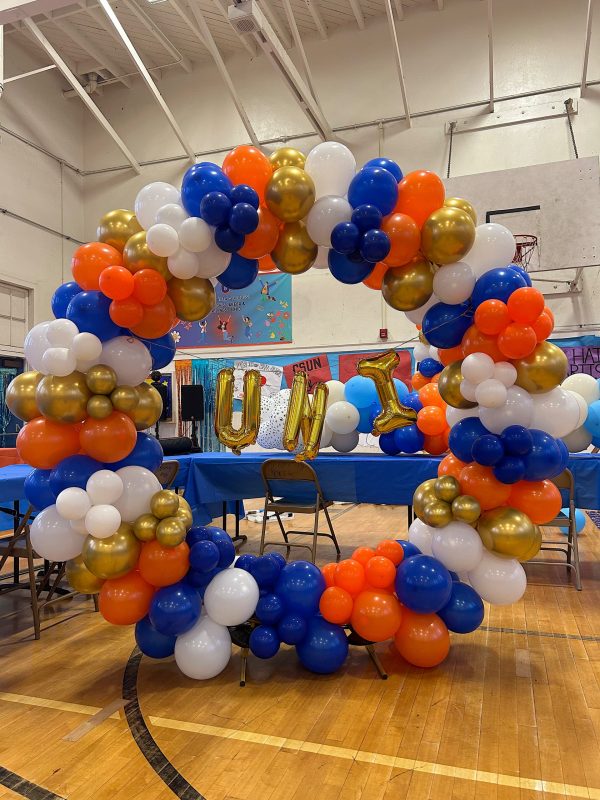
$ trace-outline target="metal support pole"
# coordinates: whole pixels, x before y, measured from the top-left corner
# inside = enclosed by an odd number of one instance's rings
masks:
[[[583,97],[587,90],[587,76],[589,56],[592,29],[593,7],[593,0],[588,0],[587,16],[586,21],[586,31],[584,52],[582,70],[582,74],[580,90],[580,96]]]
[[[392,39],[397,72],[399,79],[406,119],[408,127],[412,127],[411,119],[408,101],[405,81],[398,39],[395,24],[391,0],[385,0],[386,13]]]
[[[487,7],[488,29],[488,48],[489,70],[489,111],[493,112],[495,107],[494,84],[494,55],[493,32],[493,0],[488,0]]]

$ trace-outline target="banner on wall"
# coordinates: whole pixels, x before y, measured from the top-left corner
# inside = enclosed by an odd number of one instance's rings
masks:
[[[345,354],[339,356],[339,380],[344,383],[357,374],[357,365],[359,361],[370,358],[374,358],[380,355],[384,351],[380,351]],[[411,385],[411,369],[412,365],[410,352],[407,350],[397,350],[400,360],[398,366],[392,376],[404,382],[410,389]]]
[[[558,341],[557,343],[564,351],[567,357],[569,365],[569,374],[581,373],[590,375],[595,378],[600,378],[600,347],[596,346],[563,347]]]
[[[299,372],[306,372],[309,384],[309,391],[312,391],[313,386],[320,382],[325,382],[332,379],[332,373],[327,354],[322,354],[317,356],[312,356],[303,360],[284,366],[283,370],[288,387],[292,386],[294,375]]]
[[[251,370],[256,370],[260,372],[261,378],[261,393],[268,397],[275,395],[280,390],[284,371],[282,367],[274,365],[248,361],[235,360],[234,365],[234,399],[239,400],[243,400],[243,381],[245,372]]]
[[[208,347],[247,346],[288,343],[292,343],[292,308],[291,275],[283,273],[262,274],[249,287],[239,290],[230,290],[218,283],[215,288],[216,296],[215,308],[205,319],[195,322],[180,322],[173,331],[178,349],[191,349]]]

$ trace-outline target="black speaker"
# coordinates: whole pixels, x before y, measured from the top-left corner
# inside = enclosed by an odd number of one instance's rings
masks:
[[[202,421],[204,418],[204,390],[202,385],[181,385],[181,415],[182,421]]]
[[[152,385],[159,393],[161,397],[163,405],[163,409],[161,415],[160,420],[164,420],[167,419],[167,411],[168,391],[166,385],[158,381],[153,381]]]
[[[171,437],[169,438],[164,438],[160,440],[164,455],[167,456],[185,454],[192,452],[192,440],[188,437]]]

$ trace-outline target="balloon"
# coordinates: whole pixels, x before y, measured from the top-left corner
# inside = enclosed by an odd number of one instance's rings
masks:
[[[442,460],[438,468],[438,476],[446,475],[450,475],[458,479],[461,470],[466,464],[462,461],[452,454],[448,454]]]
[[[514,484],[510,489],[508,500],[509,505],[523,512],[536,524],[543,524],[551,521],[557,516],[562,505],[560,490],[549,479],[541,481],[524,481]]]
[[[408,609],[402,608],[402,622],[394,637],[395,647],[403,658],[409,663],[417,667],[428,668],[436,666],[442,662],[448,654],[450,646],[450,641],[447,627],[437,614],[429,613],[415,613]]]
[[[66,489],[74,486],[85,490],[88,481],[92,474],[104,467],[101,463],[85,455],[73,455],[64,459],[50,472],[49,479],[49,483],[50,489],[56,496]]]
[[[391,173],[381,167],[365,166],[352,178],[348,190],[348,199],[351,206],[355,208],[364,204],[374,205],[384,215],[390,214],[394,209],[398,196],[398,183]]]
[[[102,272],[106,267],[122,264],[122,257],[120,252],[108,244],[100,242],[89,242],[78,247],[74,252],[71,263],[71,268],[74,280],[83,290],[99,290],[99,279]]]
[[[143,338],[159,338],[165,335],[172,329],[175,324],[177,319],[175,305],[170,297],[166,296],[158,303],[152,306],[144,306],[143,311],[143,317],[140,323],[131,326],[131,332],[137,336]]]
[[[136,441],[136,433],[135,426],[129,417],[120,412],[115,411],[104,419],[87,418],[81,427],[80,438],[81,446],[85,453],[96,460],[111,463],[115,462],[127,457],[134,448]]]
[[[355,598],[351,618],[351,625],[358,635],[371,642],[380,642],[393,637],[400,625],[402,616],[400,603],[393,595],[375,591],[368,590],[362,592]]]
[[[112,505],[104,504],[93,505],[85,515],[85,527],[89,534],[94,537],[100,539],[107,538],[116,533],[121,523],[121,518],[119,512]]]
[[[444,200],[444,206],[452,208],[457,208],[467,213],[472,219],[474,224],[477,225],[477,215],[475,210],[471,203],[463,198],[455,197],[449,197]]]
[[[252,187],[263,201],[267,184],[273,173],[273,166],[269,159],[256,147],[249,145],[241,145],[234,148],[225,158],[223,162],[223,172],[228,177],[232,184],[243,184]]]
[[[496,223],[488,223],[477,226],[475,240],[466,260],[473,269],[476,275],[481,275],[498,266],[504,267],[510,264],[515,252],[516,246],[513,234],[505,227]]]
[[[181,200],[185,209],[190,216],[201,217],[200,207],[203,197],[211,192],[220,192],[228,196],[232,187],[232,181],[223,170],[216,165],[209,162],[196,163],[186,171],[182,181]],[[233,154],[231,152],[226,160]],[[248,183],[247,179],[243,182]]]
[[[306,637],[295,647],[299,659],[305,668],[318,674],[330,674],[338,670],[343,664],[347,657],[349,648],[346,636],[342,628],[318,617],[314,617],[308,621]]]
[[[77,453],[79,449],[79,425],[62,424],[39,416],[27,423],[18,433],[16,443],[16,448],[20,458],[33,467],[46,470],[52,469],[64,459]]]
[[[359,420],[359,413],[356,407],[349,402],[345,401],[338,401],[330,406],[327,410],[325,418],[327,424],[333,433],[344,434],[348,434],[355,430]]]
[[[354,406],[358,409],[364,408],[376,402],[378,398],[376,387],[371,379],[360,375],[355,375],[346,382],[344,389],[344,393],[346,401]]]
[[[216,623],[206,616],[201,616],[197,623],[187,632],[177,637],[175,648],[175,660],[180,670],[188,677],[198,680],[206,680],[214,677],[224,670],[229,662],[231,655],[231,637],[227,628]]]
[[[25,479],[24,484],[24,491],[25,497],[30,504],[40,511],[56,503],[56,495],[52,490],[49,481],[51,470],[34,469]]]
[[[374,555],[364,565],[367,584],[372,588],[387,589],[393,586],[396,572],[396,564],[389,558],[383,555]],[[390,542],[389,546],[398,544],[395,542]],[[401,557],[396,563],[400,563]]]
[[[306,219],[306,225],[310,239],[317,244],[329,247],[331,243],[331,234],[334,228],[340,223],[350,221],[352,214],[352,207],[345,198],[334,196],[324,196],[315,202]]]
[[[407,311],[421,307],[431,298],[433,290],[433,278],[434,274],[432,264],[418,256],[403,266],[388,269],[383,277],[382,286],[383,299],[395,310]]]
[[[306,172],[314,180],[316,199],[330,195],[343,197],[347,194],[349,186],[355,174],[356,162],[352,152],[344,145],[337,142],[322,142],[311,150],[307,156],[304,168]]]
[[[570,452],[581,452],[586,450],[592,443],[592,434],[583,426],[576,429],[562,438],[563,441]]]
[[[189,563],[189,546],[184,542],[174,547],[163,547],[158,541],[154,540],[142,544],[139,562],[139,571],[146,581],[156,587],[168,586],[182,580],[188,571]]]
[[[503,331],[510,322],[510,318],[507,305],[500,300],[494,299],[489,299],[482,302],[476,309],[474,317],[474,323],[481,332],[487,335],[497,335]]]
[[[359,251],[361,256],[367,261],[374,264],[385,259],[389,252],[390,248],[390,241],[388,236],[385,232],[376,229],[369,231],[362,235]]]
[[[163,488],[154,474],[142,466],[133,465],[118,468],[116,473],[123,482],[123,494],[114,503],[124,521],[133,522],[148,510],[152,496]]]
[[[135,210],[135,215],[141,226],[146,230],[152,226],[155,222],[158,211],[164,206],[168,204],[175,204],[179,205],[180,199],[179,191],[173,186],[165,182],[158,181],[149,184],[142,188],[136,197],[134,206]]]
[[[101,218],[97,229],[96,236],[99,241],[111,246],[121,253],[128,238],[142,230],[140,225],[133,211],[122,209],[117,209],[105,213]]]
[[[433,436],[440,435],[446,429],[447,425],[444,411],[440,408],[436,406],[426,406],[418,412],[416,425],[422,433],[426,435]]]
[[[495,379],[488,379],[481,382],[475,389],[475,400],[481,407],[492,408],[497,408],[503,406],[507,399],[507,388],[499,381]]]
[[[456,408],[463,409],[473,408],[476,404],[466,399],[461,392],[460,387],[463,379],[461,371],[462,361],[461,359],[450,364],[443,369],[440,375],[438,383],[438,391],[443,401]]]
[[[526,480],[531,481],[541,480],[561,473],[562,455],[556,439],[543,431],[534,429],[529,431],[532,441],[532,448],[524,457],[525,472],[524,476]]]
[[[448,304],[459,304],[469,299],[475,283],[475,278],[471,269],[467,264],[462,261],[458,261],[455,263],[449,264],[435,273],[433,281],[433,291],[437,298],[441,301]]]
[[[408,608],[419,613],[428,613],[436,611],[445,605],[450,596],[452,581],[446,567],[430,555],[417,555],[403,560],[398,567],[395,584],[396,593],[401,603]]]
[[[200,617],[201,601],[198,592],[192,587],[182,582],[162,588],[155,592],[150,605],[149,618],[152,625],[160,634],[167,636],[179,636],[192,628]]]
[[[450,631],[463,634],[473,632],[482,624],[484,617],[484,607],[481,598],[472,587],[459,581],[454,581],[449,602],[437,613]]]
[[[165,635],[157,631],[153,626],[148,615],[136,623],[135,632],[135,637],[136,643],[143,654],[151,658],[160,659],[166,658],[174,654],[176,639],[175,635]]]
[[[306,156],[301,152],[294,148],[290,147],[281,147],[274,151],[269,157],[270,164],[273,171],[283,166],[296,166],[302,168],[304,168],[306,160]]]
[[[387,158],[380,157],[378,158],[373,158],[366,162],[365,167],[377,167],[385,169],[393,175],[397,182],[401,181],[403,177],[402,170],[396,162]]]
[[[168,269],[167,258],[154,254],[150,249],[147,242],[146,232],[142,231],[129,239],[126,244],[123,253],[123,264],[132,274],[145,269],[157,271],[166,281],[172,276]]]
[[[507,300],[507,306],[509,314],[512,320],[518,323],[529,325],[533,324],[544,310],[545,303],[543,294],[537,289],[530,287],[524,287],[514,291]]]
[[[130,454],[123,459],[111,464],[112,469],[115,471],[127,466],[141,466],[151,472],[155,472],[163,461],[163,451],[160,442],[154,437],[142,432],[137,432],[137,439],[134,447]]]
[[[167,224],[179,232],[183,223],[189,218],[187,213],[183,208],[179,202],[175,203],[170,202],[160,207],[156,213],[154,222],[158,223]]]
[[[536,348],[537,340],[534,329],[531,326],[518,323],[511,323],[498,335],[498,347],[505,357],[512,359],[523,359],[532,354]]]
[[[162,301],[166,295],[167,289],[165,278],[154,269],[140,269],[133,274],[134,286],[133,293],[133,297],[139,301],[142,305],[153,306]]]
[[[580,408],[575,396],[561,387],[557,387],[542,394],[533,395],[531,399],[533,407],[533,413],[531,421],[532,427],[542,430],[557,438],[568,435],[579,426]]]
[[[489,432],[479,419],[475,417],[469,417],[460,421],[452,427],[449,436],[449,447],[455,457],[466,463],[473,461],[473,448],[477,440],[489,433]]]
[[[315,201],[315,185],[308,172],[298,167],[289,166],[280,168],[273,173],[267,184],[265,194],[266,205],[273,215],[284,222],[295,222],[301,220],[307,215]]]
[[[214,236],[215,244],[222,250],[229,253],[234,253],[240,249],[244,243],[244,235],[234,231],[226,224],[217,227]],[[188,277],[187,275],[181,277]]]
[[[465,212],[457,208],[443,206],[431,214],[422,226],[421,237],[421,250],[425,258],[437,264],[443,265],[458,262],[468,253],[475,239],[475,228],[472,218]]]
[[[258,262],[253,259],[246,259],[235,252],[231,257],[229,265],[225,271],[219,275],[219,282],[224,286],[230,289],[240,289],[245,288],[251,284],[256,278],[258,273]]]
[[[129,298],[124,300],[114,301],[110,304],[109,311],[110,318],[113,322],[121,327],[133,327],[141,323],[144,317],[144,307],[138,301],[133,298]]]
[[[257,582],[247,571],[235,568],[224,571],[215,576],[207,588],[204,597],[204,603],[207,614],[214,621],[222,625],[233,626],[241,624],[246,621],[254,614],[259,598],[259,588]]]
[[[319,569],[313,564],[303,561],[296,561],[286,565],[281,571],[275,590],[282,600],[287,613],[297,613],[303,616],[308,617],[316,613],[318,609],[320,597],[325,588],[325,581]]]
[[[142,339],[141,341],[150,353],[151,361],[151,370],[159,370],[171,363],[173,359],[176,349],[176,343],[172,333],[168,333],[161,337],[154,339]],[[142,382],[145,378],[139,378],[139,380],[134,380],[129,376],[130,384],[136,385]],[[142,369],[140,365],[139,370],[141,374]],[[146,376],[150,373],[147,371]]]
[[[493,469],[493,473],[496,478],[503,483],[510,484],[516,483],[524,478],[526,470],[523,458],[515,456],[505,456],[497,462]]]
[[[73,297],[67,309],[67,319],[71,320],[81,332],[91,333],[98,337],[102,342],[119,335],[121,329],[111,319],[109,313],[111,301],[99,291],[83,291]]]
[[[370,273],[373,269],[373,264],[363,260],[341,254],[332,249],[329,252],[328,258],[330,271],[336,280],[348,284],[357,284],[364,280]]]
[[[200,213],[204,221],[209,225],[216,226],[227,225],[232,207],[232,203],[227,194],[217,191],[211,191],[202,198],[200,205]]]
[[[52,312],[56,318],[66,318],[66,312],[69,304],[73,297],[81,292],[82,288],[74,280],[63,284],[56,289],[51,300],[51,306]]]
[[[484,550],[483,556],[477,567],[472,571],[468,573],[468,578],[474,590],[479,594],[482,599],[495,605],[509,605],[519,600],[524,593],[527,581],[523,566],[515,559],[501,557]]]
[[[504,456],[504,449],[500,437],[492,434],[486,434],[478,437],[474,442],[472,446],[472,459],[482,466],[493,466],[501,461]]]
[[[358,227],[352,222],[340,222],[332,229],[331,236],[331,247],[338,253],[346,255],[351,255],[358,250],[361,237]]]
[[[162,223],[152,225],[147,231],[146,240],[149,250],[158,256],[167,257],[174,255],[177,251],[180,245],[178,232],[169,225]]]
[[[511,493],[511,486],[500,482],[494,475],[490,467],[486,467],[473,463],[464,467],[460,474],[459,479],[463,493],[474,497],[479,503],[483,511],[505,504]]]
[[[413,546],[417,548],[418,553],[423,553],[428,555],[432,555],[432,535],[435,529],[427,525],[419,519],[415,519],[409,528],[408,535],[409,543]],[[405,560],[409,557],[405,551]]]
[[[482,352],[490,356],[496,362],[501,362],[505,361],[505,357],[497,345],[497,336],[489,336],[480,332],[475,325],[471,325],[464,334],[462,341],[462,355],[466,357],[471,354]]]
[[[348,623],[352,614],[353,604],[352,596],[345,589],[335,586],[329,586],[323,593],[320,599],[319,608],[321,615],[329,622],[342,625]]]
[[[168,257],[167,262],[168,269],[171,275],[180,279],[190,279],[195,277],[198,273],[200,261],[197,253],[188,250],[180,246],[175,253]],[[209,246],[213,243],[212,232],[209,228],[210,236]],[[190,220],[203,222],[197,218],[190,218]]]
[[[409,453],[416,453],[423,449],[424,445],[424,436],[416,425],[408,425],[393,432],[396,446],[400,452]]]
[[[568,363],[567,358],[563,350],[549,342],[540,342],[529,355],[514,362],[517,373],[516,384],[532,394],[538,394],[547,392],[555,388],[564,381],[568,371]],[[592,376],[581,376],[590,378],[597,385]]]
[[[76,557],[81,554],[83,543],[82,537],[70,527],[69,522],[62,517],[54,505],[50,505],[39,513],[32,522],[30,528],[31,545],[36,553],[41,557],[50,561],[62,562]]]
[[[259,219],[257,211],[254,207],[247,203],[239,202],[233,206],[229,220],[229,225],[233,231],[245,236],[254,232],[258,226]]]
[[[271,254],[273,261],[278,269],[289,274],[300,274],[307,271],[312,265],[317,255],[317,246],[309,237],[306,226],[303,222],[292,222],[284,225],[279,234],[278,240]]]
[[[198,253],[206,251],[212,242],[212,233],[210,228],[204,220],[196,217],[190,217],[182,222],[178,232],[178,244],[184,249],[193,253]]]
[[[536,555],[540,548],[542,542],[540,529],[531,520],[526,514],[516,508],[504,507],[485,512],[478,521],[477,528],[480,537],[487,550],[502,556],[514,557],[520,560],[526,560]]]
[[[66,564],[66,568],[65,575],[70,586],[76,591],[85,594],[97,594],[100,590],[104,581],[98,578],[90,572],[84,564],[81,556],[77,556],[73,559],[69,560]]]
[[[281,643],[276,629],[267,625],[259,625],[253,629],[250,635],[249,643],[250,651],[256,656],[263,659],[268,659],[273,657],[278,651]]]
[[[480,408],[480,420],[489,432],[500,434],[506,428],[513,425],[528,427],[532,422],[534,411],[533,401],[527,392],[514,386],[507,389],[507,399],[505,404],[498,408]],[[540,429],[539,423],[535,425]]]
[[[443,205],[445,196],[444,186],[440,178],[433,173],[423,170],[407,173],[398,185],[398,197],[394,212],[409,215],[420,228],[429,216]]]
[[[545,310],[531,325],[536,335],[537,341],[540,342],[546,339],[552,332],[554,325],[553,321],[549,316]]]
[[[41,411],[36,400],[36,395],[37,389],[42,379],[46,380],[41,373],[34,371],[28,371],[17,375],[10,383],[7,388],[5,398],[6,404],[11,413],[20,419],[26,422],[41,416]]]
[[[277,242],[281,223],[268,209],[266,206],[260,206],[258,210],[258,225],[254,231],[246,236],[244,244],[239,251],[239,255],[249,259],[255,259],[263,257],[271,252],[274,248]]]
[[[75,487],[69,487],[60,492],[56,500],[56,509],[58,513],[63,519],[72,520],[80,520],[85,517],[91,506],[91,502],[87,492],[82,489]]]
[[[563,389],[575,392],[583,397],[588,405],[600,399],[600,386],[597,380],[590,375],[583,373],[575,373],[567,377],[561,384]]]
[[[423,333],[430,345],[437,347],[446,348],[454,347],[458,345],[471,324],[470,304],[466,303],[455,305],[450,305],[443,303],[438,303],[430,308],[426,313],[423,320]]]
[[[501,382],[508,388],[514,385],[517,375],[517,371],[514,365],[508,362],[495,362],[493,377]]]
[[[491,299],[495,299],[500,300],[506,303],[513,292],[527,285],[521,274],[509,267],[501,267],[485,272],[476,282],[472,296],[472,303],[474,308],[476,308],[485,301]]]
[[[187,280],[182,280],[178,278],[174,278],[169,282],[168,293],[173,303],[176,315],[180,319],[186,321],[197,321],[203,319],[213,310],[216,300],[214,288],[209,279],[193,277]]]

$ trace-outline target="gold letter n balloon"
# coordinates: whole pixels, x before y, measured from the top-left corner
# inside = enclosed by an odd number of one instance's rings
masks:
[[[239,428],[233,427],[234,372],[232,368],[227,368],[220,371],[217,376],[215,420],[215,431],[220,442],[231,449],[236,455],[240,454],[242,449],[256,442],[260,425],[260,393],[261,377],[259,372],[255,370],[250,370],[244,373],[244,387],[242,403],[242,420]]]
[[[294,375],[288,408],[283,433],[283,445],[290,453],[298,446],[299,436],[302,431],[303,447],[302,451],[296,455],[296,461],[313,460],[318,455],[321,437],[324,424],[328,394],[328,388],[325,383],[320,383],[315,386],[312,404],[308,392],[308,379],[306,373],[300,372]]]
[[[390,351],[372,359],[362,359],[357,366],[357,372],[364,377],[369,377],[374,381],[382,408],[381,412],[373,422],[373,435],[380,435],[411,424],[416,421],[417,415],[415,411],[402,405],[399,400],[396,388],[393,382],[393,373],[399,362],[399,355],[394,351]]]

